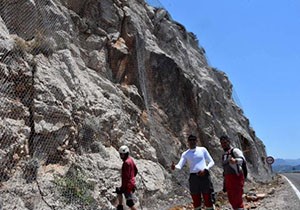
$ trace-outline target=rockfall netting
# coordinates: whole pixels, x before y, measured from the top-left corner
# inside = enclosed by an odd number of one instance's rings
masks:
[[[40,79],[35,77],[37,64],[36,59],[40,54],[46,57],[51,56],[55,49],[63,49],[65,46],[63,40],[58,47],[58,39],[64,40],[64,36],[63,31],[67,31],[72,34],[71,27],[66,26],[67,21],[70,17],[66,15],[56,14],[56,11],[52,8],[56,6],[52,1],[46,0],[1,0],[0,11],[0,166],[0,185],[9,180],[15,184],[15,194],[11,193],[11,197],[1,193],[0,206],[0,210],[4,206],[4,202],[13,202],[14,197],[21,196],[22,190],[17,187],[36,182],[38,168],[43,164],[63,163],[67,146],[71,151],[76,149],[75,131],[71,123],[67,122],[61,126],[55,125],[59,121],[64,121],[62,116],[52,114],[54,110],[41,110],[37,103],[43,102],[37,98],[36,89],[44,81],[35,82]],[[67,203],[74,203],[77,205],[87,206],[86,204],[94,203],[90,191],[91,187],[81,170],[75,168],[63,177],[56,176],[53,181],[59,193],[66,199]],[[41,115],[41,111],[50,113],[46,121]],[[53,131],[52,133],[46,131],[45,127],[52,127]],[[24,202],[26,207],[30,209],[33,202],[29,205]],[[53,91],[60,92],[59,88],[53,87]],[[53,104],[52,109],[56,109],[59,104]],[[88,139],[88,129],[84,134]],[[36,183],[41,194],[40,184]],[[51,141],[51,139],[60,139],[60,141]],[[55,208],[48,204],[48,208],[56,209]],[[44,100],[51,103],[50,98]],[[45,92],[44,97],[48,94]]]
[[[116,203],[114,189],[119,183],[121,161],[115,149],[119,146],[116,142],[122,136],[125,141],[135,135],[131,130],[138,122],[138,115],[134,109],[123,103],[124,95],[106,80],[106,76],[111,79],[111,75],[106,75],[108,51],[105,47],[107,42],[107,33],[101,27],[113,34],[109,39],[116,41],[114,35],[118,33],[118,26],[122,12],[114,4],[123,1],[91,1],[93,5],[86,4],[86,10],[88,14],[81,14],[81,1],[21,0],[1,0],[0,11],[0,165],[0,209],[69,209],[113,209]],[[102,18],[98,27],[90,20],[99,14],[92,9],[101,11]],[[151,157],[152,147],[146,147],[145,152]],[[163,180],[163,173],[156,172],[155,177],[160,176],[159,180]],[[137,181],[142,189],[146,187],[141,182],[138,176]],[[123,109],[128,109],[129,115],[122,113]],[[154,191],[161,186],[151,186]],[[116,50],[115,55],[124,56]],[[120,15],[111,15],[115,12],[120,12]],[[149,160],[150,167],[154,164]],[[157,171],[163,171],[158,166]],[[67,163],[69,167],[62,167]],[[144,196],[141,192],[139,198]],[[91,28],[95,30],[91,33]]]

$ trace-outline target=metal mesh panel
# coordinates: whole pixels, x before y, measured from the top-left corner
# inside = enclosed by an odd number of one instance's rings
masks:
[[[63,27],[66,32],[69,26],[63,25],[66,21],[58,19],[59,16],[52,11],[51,7],[55,6],[52,1],[46,0],[1,0],[0,11],[0,125],[0,186],[4,183],[9,181],[14,183],[17,192],[21,195],[22,191],[19,186],[36,182],[39,190],[41,191],[40,185],[37,181],[37,171],[41,164],[50,163],[56,163],[63,160],[59,150],[59,143],[50,140],[55,135],[65,136],[66,128],[62,129],[53,134],[40,132],[36,133],[36,121],[38,121],[39,114],[36,108],[36,57],[40,55],[47,57],[51,56],[56,49],[62,49],[65,45],[57,46],[57,40],[59,35],[56,32]],[[55,177],[53,186],[56,186],[56,192],[61,194],[67,202],[81,207],[81,209],[87,209],[93,207],[84,207],[92,203],[92,198],[88,192],[90,187],[86,182],[83,171],[75,169],[63,177]],[[69,135],[66,141],[70,141],[75,138],[72,134],[72,129],[68,129]],[[4,200],[0,199],[0,210],[4,204]],[[10,200],[15,196],[11,192],[11,198],[8,197],[6,201]],[[49,204],[44,200],[50,209],[56,209]],[[51,118],[55,121],[55,116],[47,116]],[[13,177],[20,177],[13,180],[12,182]]]
[[[71,43],[77,46],[82,45],[73,51],[93,48],[95,43],[101,45],[101,40],[93,40],[89,43],[79,40],[87,38],[89,32],[87,24],[93,25],[92,21],[99,16],[98,11],[91,11],[87,14],[81,14],[80,1],[32,0],[1,0],[0,9],[0,146],[0,183],[9,186],[6,190],[0,189],[0,210],[3,203],[4,209],[8,208],[5,202],[11,202],[15,196],[19,200],[24,199],[24,202],[17,203],[10,209],[22,209],[21,205],[27,205],[29,209],[37,209],[37,207],[33,208],[35,201],[40,199],[43,205],[40,209],[101,209],[101,206],[95,207],[95,198],[99,200],[101,204],[109,206],[114,202],[112,192],[115,186],[114,181],[120,181],[119,170],[109,169],[104,179],[89,171],[89,164],[83,160],[79,168],[74,158],[80,159],[80,155],[88,153],[85,150],[101,153],[103,161],[107,161],[103,144],[111,144],[111,138],[117,138],[117,135],[111,134],[111,130],[118,119],[105,119],[101,123],[99,118],[94,116],[100,113],[89,114],[89,104],[85,104],[85,94],[95,89],[90,89],[85,92],[84,88],[89,85],[88,79],[98,80],[101,76],[91,68],[88,75],[82,79],[87,83],[85,87],[79,87],[82,81],[68,82],[78,76],[72,71],[67,71],[73,67],[80,71],[78,64],[72,64]],[[51,178],[45,179],[38,174],[41,170],[59,171],[61,165],[65,164],[65,148],[75,156],[71,163],[61,177],[49,172]],[[69,103],[64,104],[60,98],[62,90],[54,83],[61,81],[70,84],[72,97]],[[98,36],[106,40],[106,32],[100,28],[113,27],[120,20],[116,17],[115,22],[105,21],[98,22],[99,26],[94,28]],[[76,93],[83,98],[80,102],[87,106],[85,110],[76,115]],[[96,192],[93,185],[93,177],[101,186],[101,181],[106,182],[106,189],[101,189],[101,195],[96,195],[100,190]],[[75,7],[79,11],[69,11],[60,4],[69,4],[69,8]],[[95,8],[88,3],[100,5],[102,1],[89,1],[85,6]],[[85,16],[87,22],[81,21],[79,15]],[[102,137],[102,142],[93,141],[100,136]],[[95,111],[103,112],[101,104],[97,104],[100,108]],[[57,67],[51,66],[51,61],[56,62]],[[108,94],[103,96],[104,103],[109,96]],[[83,35],[76,34],[81,28]],[[72,207],[61,207],[62,203]],[[55,126],[58,121],[63,126]],[[84,62],[83,67],[85,72],[87,68]],[[55,74],[55,79],[53,75],[46,77],[47,74]],[[102,81],[91,81],[98,84]],[[109,195],[112,201],[106,200]],[[108,56],[103,51],[103,57]],[[119,30],[111,28],[113,32]],[[47,79],[56,81],[42,81]],[[60,111],[57,107],[64,107]],[[123,128],[127,130],[125,122]],[[56,10],[52,8],[63,7]],[[40,183],[47,180],[46,184]],[[111,1],[105,1],[108,5]],[[105,15],[109,16],[109,10]],[[44,107],[48,110],[40,110]],[[42,126],[48,126],[48,130]],[[92,98],[97,98],[100,94]],[[51,126],[56,127],[51,130]],[[1,199],[6,196],[6,200]],[[90,56],[87,52],[86,57]],[[87,181],[88,177],[91,181]]]

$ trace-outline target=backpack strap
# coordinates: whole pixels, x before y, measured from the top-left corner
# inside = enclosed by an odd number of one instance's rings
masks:
[[[229,153],[234,159],[235,157],[235,156],[233,152],[233,150],[236,148],[231,148]]]

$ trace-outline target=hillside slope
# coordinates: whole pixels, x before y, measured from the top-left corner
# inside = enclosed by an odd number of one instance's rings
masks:
[[[179,159],[181,152],[187,148],[186,136],[193,133],[200,138],[200,145],[207,147],[217,164],[211,169],[216,189],[221,189],[222,176],[220,161],[222,151],[217,137],[225,133],[232,137],[234,145],[244,150],[252,180],[265,181],[271,179],[271,170],[264,160],[266,156],[264,144],[255,134],[243,112],[232,99],[232,85],[224,73],[209,66],[205,56],[205,52],[194,35],[186,31],[183,25],[172,20],[167,11],[151,7],[141,0],[63,0],[23,0],[19,1],[3,0],[0,7],[0,79],[1,83],[0,96],[0,161],[1,165],[0,172],[0,203],[4,209],[30,210],[64,209],[68,210],[79,209],[112,209],[116,201],[114,191],[115,187],[120,185],[120,172],[121,162],[117,150],[122,143],[128,145],[139,169],[137,181],[139,187],[138,196],[145,209],[158,209],[172,205],[168,199],[176,194],[182,199],[186,198],[181,186],[186,186],[187,170],[179,174],[170,173],[170,163]]]

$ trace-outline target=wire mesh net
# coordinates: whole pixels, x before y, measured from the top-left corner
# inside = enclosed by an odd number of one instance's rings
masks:
[[[20,0],[1,0],[0,9],[0,165],[0,209],[46,209],[110,209],[115,201],[114,186],[120,179],[119,170],[109,169],[105,176],[109,175],[109,179],[113,183],[106,183],[106,189],[95,189],[95,181],[89,178],[101,179],[100,183],[108,181],[97,174],[87,174],[91,163],[83,163],[79,168],[76,161],[69,163],[71,155],[78,156],[88,152],[101,153],[104,165],[108,155],[102,144],[111,145],[111,138],[118,138],[109,136],[114,123],[121,119],[104,119],[105,122],[100,122],[98,118],[82,116],[77,104],[79,100],[89,113],[90,105],[85,100],[86,94],[84,87],[80,88],[80,82],[86,82],[86,86],[93,82],[100,86],[101,81],[90,81],[103,78],[99,72],[95,73],[91,66],[91,77],[82,78],[86,81],[77,81],[78,77],[70,69],[79,71],[77,64],[73,64],[72,55],[79,48],[93,48],[95,44],[101,45],[101,40],[92,41],[87,47],[80,43],[80,38],[87,39],[89,35],[93,36],[88,30],[93,23],[87,19],[99,15],[92,12],[85,14],[88,18],[81,20],[78,14],[73,11],[68,11],[65,6],[80,8],[82,1]],[[94,27],[98,36],[106,40],[106,32],[100,27],[112,26],[109,20]],[[73,82],[71,91],[58,87],[61,81],[69,84]],[[42,169],[44,174],[51,173],[52,178],[42,177],[38,174]],[[65,163],[69,164],[67,171],[61,168]],[[71,98],[70,101],[63,101],[66,94]],[[105,6],[117,2],[107,0]],[[91,91],[92,98],[96,100],[97,96]],[[92,2],[99,6],[102,0]],[[76,99],[76,94],[80,95],[83,99]],[[72,44],[77,46],[82,45],[71,50]],[[96,141],[101,135],[101,143]],[[84,31],[81,37],[79,30]],[[123,130],[127,130],[125,122]],[[101,56],[102,51],[95,56]],[[90,102],[101,106],[97,102]],[[97,202],[104,206],[97,206]],[[109,97],[107,94],[101,98]],[[99,112],[103,111],[99,106]],[[43,200],[36,204],[39,199]],[[6,189],[1,187],[7,185]],[[68,92],[64,95],[63,91]],[[12,201],[16,201],[15,205]]]
[[[55,50],[62,49],[65,47],[63,40],[59,46],[57,45],[59,39],[64,39],[65,34],[60,34],[62,28],[70,34],[72,34],[72,27],[66,24],[69,17],[65,14],[61,15],[57,15],[52,8],[56,6],[52,1],[46,0],[1,0],[0,11],[0,126],[0,185],[16,176],[21,176],[20,179],[16,179],[14,184],[17,192],[17,186],[21,186],[25,183],[31,183],[37,181],[37,171],[42,163],[55,163],[63,161],[63,151],[58,149],[68,140],[69,143],[75,139],[74,129],[69,125],[51,134],[43,131],[37,131],[36,124],[40,115],[35,103],[42,103],[37,99],[36,88],[36,57],[40,55],[47,57],[51,56]],[[58,192],[71,204],[85,206],[92,206],[92,197],[89,193],[90,186],[87,183],[81,170],[75,170],[63,177],[55,177],[54,182]],[[62,137],[63,142],[50,141],[56,135]],[[0,199],[0,210],[4,204],[5,200]],[[55,121],[56,116],[47,116]],[[13,196],[7,199],[9,203]],[[82,209],[87,209],[87,207],[82,207]],[[53,209],[51,205],[47,205]]]
[[[106,165],[111,163],[107,157],[113,152],[103,146],[118,148],[113,140],[124,136],[124,141],[128,142],[129,138],[124,134],[131,129],[132,135],[141,134],[142,142],[148,138],[149,132],[146,124],[146,115],[140,120],[136,109],[131,109],[128,104],[123,104],[118,94],[122,95],[108,82],[101,78],[100,73],[95,71],[94,66],[109,65],[106,60],[110,53],[94,50],[95,45],[100,45],[100,49],[108,47],[107,39],[115,40],[133,26],[127,28],[122,25],[131,18],[126,17],[126,11],[122,11],[114,5],[110,7],[110,2],[122,4],[123,0],[94,0],[89,1],[77,0],[0,0],[0,209],[66,209],[107,209],[114,199],[107,200],[115,195],[110,191],[115,187],[113,182],[120,179],[116,165],[108,171]],[[75,163],[60,175],[55,175],[45,184],[39,183],[38,169],[43,165],[58,165],[46,168],[50,173],[61,170],[58,164],[65,165],[66,157],[73,153],[79,156],[83,153],[87,154],[87,159],[79,159],[84,170]],[[120,103],[116,115],[102,114],[107,111],[101,108],[102,104],[98,103],[96,92],[100,92],[102,99],[112,106],[116,103]],[[98,7],[102,2],[106,2],[101,12],[107,17],[95,24],[95,19],[99,17],[98,11],[90,10],[82,11],[81,5],[88,7],[90,3],[95,3]],[[189,48],[197,40],[193,33],[188,33],[181,24],[176,23],[186,38],[185,50]],[[99,86],[97,90],[90,90],[91,100],[83,100],[89,96],[80,85],[84,84],[88,88],[90,82],[95,82]],[[120,65],[120,71],[123,77],[124,69],[120,57],[125,57],[121,49],[114,53],[120,56],[115,59],[116,65]],[[101,161],[92,166],[92,157],[87,152],[90,150],[101,155]],[[144,54],[138,54],[137,59],[137,66],[143,73],[145,60]],[[87,67],[83,57],[104,59]],[[187,64],[185,68],[189,69],[192,65],[189,51],[185,51],[183,58]],[[158,8],[165,8],[159,0],[145,0],[149,4]],[[77,81],[76,73],[87,74],[87,69],[91,70],[91,77],[83,77],[83,81]],[[152,193],[145,191],[140,197],[145,196],[147,202],[156,201]],[[72,91],[58,87],[61,81],[72,84]],[[144,105],[134,90],[126,93],[132,96],[138,103]],[[72,63],[71,52],[85,70],[80,71],[79,67]],[[79,44],[81,38],[88,49],[79,49],[71,45]],[[151,149],[144,151],[148,157],[155,159],[152,145]],[[34,202],[39,199],[43,200],[41,208],[33,208]],[[114,93],[111,95],[100,88],[101,82]],[[8,203],[12,203],[12,199],[17,202],[13,205],[20,207],[13,208],[1,207]],[[75,11],[67,11],[61,4],[77,7]],[[71,102],[63,100],[64,91],[70,93]],[[80,115],[84,106],[86,106],[86,115],[90,114],[91,118],[85,118]],[[96,205],[95,198],[101,199],[101,204],[108,206],[102,208]],[[77,94],[83,98],[81,107],[77,106]],[[103,178],[89,171],[103,172]],[[141,42],[136,44],[136,48],[146,48]],[[98,36],[93,36],[89,27],[93,28]],[[61,203],[57,204],[58,200],[64,200],[65,206],[61,207]],[[115,20],[109,20],[111,14],[117,16]],[[122,18],[114,14],[125,12]],[[102,139],[100,143],[95,141],[100,135]],[[134,68],[134,62],[130,61],[129,67]],[[159,14],[164,15],[165,11],[158,9]],[[66,112],[60,112],[59,107],[65,108]],[[104,115],[102,121],[95,116]],[[82,35],[77,34],[77,30],[82,30]],[[128,35],[128,39],[133,43],[133,38]],[[153,132],[161,133],[158,127]],[[121,45],[123,40],[119,39],[117,44]],[[101,188],[101,182],[105,183],[105,188]],[[237,95],[234,99],[240,104]],[[139,122],[140,130],[135,128]],[[74,68],[77,72],[67,71]],[[46,59],[55,55],[55,59]],[[72,52],[67,48],[75,48]],[[91,42],[85,41],[91,37]],[[139,79],[145,83],[145,78]],[[46,81],[48,86],[43,88]],[[10,185],[3,186],[9,181]],[[179,40],[181,46],[185,44]],[[58,54],[60,50],[66,52]],[[52,83],[46,80],[53,79]],[[192,120],[192,125],[197,121]],[[98,189],[95,189],[96,181]],[[21,201],[20,197],[27,201]],[[63,8],[54,9],[59,6]],[[128,109],[123,112],[121,109]],[[71,208],[70,204],[76,207]],[[92,53],[87,52],[92,49]]]

